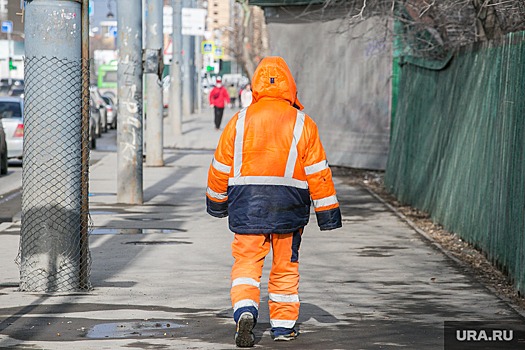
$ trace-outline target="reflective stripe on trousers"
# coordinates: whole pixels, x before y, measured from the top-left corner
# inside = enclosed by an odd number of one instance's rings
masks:
[[[302,231],[288,234],[235,234],[234,240],[232,244],[232,254],[235,260],[232,270],[231,277],[232,284],[231,291],[231,299],[234,312],[243,307],[259,306],[260,300],[260,282],[265,256],[273,249],[273,261],[268,283],[270,318],[272,327],[278,327],[293,328],[299,314],[299,298],[298,293],[299,273],[298,253]]]

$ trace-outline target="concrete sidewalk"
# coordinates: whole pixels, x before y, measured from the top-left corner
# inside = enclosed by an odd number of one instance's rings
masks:
[[[18,270],[14,262],[18,249],[20,222],[0,227],[0,348],[31,349],[234,349],[234,325],[229,297],[231,257],[230,246],[233,236],[228,229],[227,220],[213,218],[205,213],[205,194],[207,170],[220,133],[214,130],[212,113],[209,109],[184,121],[182,137],[166,137],[165,167],[144,169],[144,205],[135,206],[116,204],[116,154],[110,151],[90,170],[90,209],[94,227],[90,240],[92,260],[91,281],[94,288],[90,293],[67,295],[40,295],[17,292]],[[306,229],[300,252],[301,272],[301,311],[298,327],[302,335],[293,342],[275,343],[270,339],[266,284],[271,257],[267,258],[261,289],[260,319],[255,329],[257,349],[443,349],[443,321],[512,321],[524,323],[522,316],[471,277],[467,272],[412,229],[366,191],[345,185],[336,177],[336,185],[345,223],[341,230],[319,232],[314,215]],[[234,114],[228,110],[223,124]]]

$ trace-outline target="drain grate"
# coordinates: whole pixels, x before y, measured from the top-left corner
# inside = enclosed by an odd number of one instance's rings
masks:
[[[142,245],[169,245],[188,244],[193,244],[192,242],[182,241],[165,240],[165,241],[158,240],[156,241],[133,241],[125,242],[122,244]]]
[[[173,228],[167,229],[156,229],[158,228],[153,229],[147,228],[149,229],[139,228],[95,228],[91,230],[90,234],[95,235],[105,235],[109,234],[120,235],[129,235],[152,234],[168,234],[180,232],[188,232],[184,229],[177,229]]]

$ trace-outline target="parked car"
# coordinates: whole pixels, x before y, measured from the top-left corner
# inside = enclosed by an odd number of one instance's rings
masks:
[[[24,98],[24,86],[20,86],[18,87],[13,86],[9,92],[8,94],[9,96],[18,97]]]
[[[107,131],[107,106],[100,92],[96,86],[92,85],[90,88],[90,93],[91,97],[93,97],[95,105],[98,108],[100,117],[99,120],[99,125],[97,125],[97,136],[101,136],[101,133]]]
[[[90,113],[89,118],[89,146],[92,150],[96,148],[97,128],[99,127],[100,123],[100,113],[92,96],[90,96],[90,104],[89,109]]]
[[[114,99],[107,95],[102,95],[103,100],[106,102],[106,115],[108,128],[111,128],[116,129],[117,127],[117,109],[118,111],[116,104],[114,103]]]
[[[0,121],[0,175],[4,175],[7,174],[8,170],[8,158],[7,154],[8,152],[5,132],[3,128],[3,125]]]
[[[16,96],[20,95],[20,89],[22,89],[22,94],[23,92],[24,84],[24,80],[22,79],[13,79],[4,78],[0,79],[0,95],[7,95],[11,96],[15,95]]]
[[[24,134],[23,113],[23,99],[19,97],[0,97],[0,118],[5,132],[8,151],[7,156],[10,159],[22,159],[23,155],[23,138]]]

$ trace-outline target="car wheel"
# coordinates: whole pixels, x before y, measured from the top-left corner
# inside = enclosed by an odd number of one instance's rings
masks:
[[[96,124],[95,129],[95,133],[96,137],[101,137],[101,124],[99,119],[98,122]]]
[[[6,151],[1,155],[0,164],[0,174],[3,175],[7,174],[8,170],[8,162],[7,153],[7,149],[5,146],[4,148]]]
[[[90,131],[89,140],[89,148],[92,149],[96,149],[96,134],[94,126]]]

